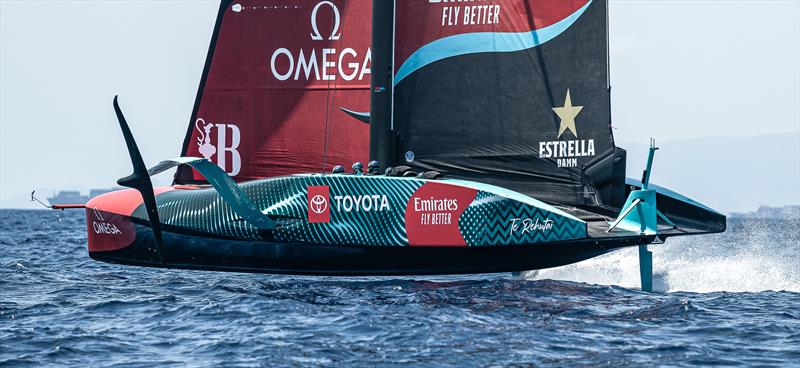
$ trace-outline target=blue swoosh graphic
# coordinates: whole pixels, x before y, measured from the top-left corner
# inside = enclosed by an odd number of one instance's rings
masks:
[[[369,111],[365,112],[361,112],[350,110],[340,106],[339,109],[343,111],[349,115],[350,116],[364,123],[369,124],[370,120],[370,113]]]
[[[400,67],[395,75],[393,84],[396,85],[405,78],[417,70],[431,63],[447,58],[461,55],[486,52],[510,52],[523,50],[539,46],[551,40],[566,30],[582,15],[592,2],[591,0],[582,7],[567,17],[558,22],[543,28],[527,32],[480,32],[455,35],[436,40],[425,45],[416,50]]]

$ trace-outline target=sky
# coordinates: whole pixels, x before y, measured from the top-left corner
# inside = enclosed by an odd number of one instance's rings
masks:
[[[0,1],[0,204],[17,203],[36,187],[47,195],[54,189],[106,188],[131,170],[110,102],[116,93],[148,165],[179,155],[206,55],[218,5],[216,1]],[[705,150],[735,167],[739,155],[758,156],[760,147],[749,147],[745,138],[758,136],[762,144],[770,145],[770,137],[789,137],[786,149],[775,153],[779,158],[746,161],[755,166],[771,165],[790,174],[774,180],[790,181],[773,198],[732,201],[735,191],[720,197],[713,183],[696,184],[680,178],[681,173],[654,173],[673,180],[676,191],[687,191],[699,200],[726,211],[754,209],[759,204],[779,205],[800,202],[798,153],[793,141],[800,128],[800,1],[611,1],[609,10],[612,99],[612,111],[615,139],[620,144],[640,145],[655,136],[664,149],[685,147],[689,141],[701,156]],[[155,179],[156,184],[169,184],[171,175],[165,173]],[[702,163],[693,162],[668,162],[668,167]]]

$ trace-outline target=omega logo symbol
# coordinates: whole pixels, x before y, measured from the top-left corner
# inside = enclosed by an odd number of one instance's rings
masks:
[[[322,5],[327,5],[332,8],[334,17],[334,21],[333,28],[329,37],[328,36],[328,40],[338,40],[342,34],[338,33],[340,24],[340,14],[338,9],[335,4],[330,1],[322,1],[315,6],[312,11],[311,16],[311,25],[314,32],[310,34],[312,40],[322,40],[323,38],[320,33],[318,29],[317,22],[317,13],[319,9]]]
[[[310,206],[312,211],[317,214],[322,214],[327,208],[328,204],[326,199],[321,195],[315,195],[311,200],[310,202],[311,206]]]
[[[93,214],[96,219],[101,221],[105,221],[104,217],[103,217],[101,212],[96,208],[98,207],[94,207],[93,209],[92,207]]]

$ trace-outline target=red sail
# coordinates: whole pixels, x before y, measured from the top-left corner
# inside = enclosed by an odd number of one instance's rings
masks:
[[[371,1],[353,0],[310,1],[306,0],[222,1],[190,125],[183,146],[182,156],[204,157],[217,164],[237,181],[304,172],[318,172],[336,165],[368,160],[369,126],[341,109],[367,113],[369,109]],[[201,177],[189,168],[181,168],[176,175],[176,183],[201,182]]]

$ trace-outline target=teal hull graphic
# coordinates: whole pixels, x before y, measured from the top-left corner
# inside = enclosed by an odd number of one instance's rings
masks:
[[[480,190],[464,186],[462,182],[443,180],[431,181],[413,178],[396,178],[379,176],[321,175],[299,175],[261,180],[240,184],[241,189],[256,205],[261,212],[278,224],[271,233],[276,241],[375,246],[493,246],[531,244],[586,238],[587,223],[564,212],[543,204],[541,208],[532,202],[526,203],[508,197],[501,188],[485,187]],[[207,189],[175,190],[157,196],[159,214],[165,225],[211,235],[242,239],[254,240],[262,238],[262,231],[241,218],[215,190]],[[324,200],[327,207],[321,211],[328,214],[328,220],[323,222],[309,221],[309,214],[315,215],[309,196],[309,187],[327,187],[329,195]],[[435,187],[435,191],[427,193],[424,198],[416,198],[415,193],[427,185]],[[453,233],[452,242],[447,244],[437,243],[440,234]],[[132,216],[145,219],[144,208],[138,208]]]
[[[155,189],[157,206],[163,232],[163,259],[159,259],[146,211],[135,191],[126,190],[109,193],[95,198],[87,205],[87,223],[91,223],[89,230],[89,253],[92,258],[113,263],[160,267],[250,272],[335,275],[380,275],[443,274],[518,271],[560,266],[597,256],[622,247],[645,245],[657,240],[654,235],[622,230],[607,234],[608,222],[599,220],[585,221],[565,211],[524,195],[493,186],[461,180],[434,180],[380,176],[329,175],[295,175],[240,183],[236,192],[245,196],[249,207],[268,220],[271,226],[259,226],[251,211],[245,219],[237,203],[209,186],[181,186]],[[658,236],[663,237],[716,230],[694,230],[684,227],[680,231],[662,230]],[[96,223],[114,231],[96,233]]]

